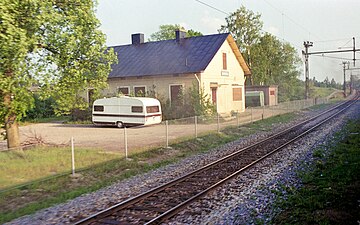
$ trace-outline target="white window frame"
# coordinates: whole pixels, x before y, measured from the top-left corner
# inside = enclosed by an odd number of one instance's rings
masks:
[[[133,92],[136,97],[135,87],[136,88],[140,88],[144,87],[145,89],[145,94],[144,92],[145,96],[147,92],[147,86],[145,85],[135,85],[137,86],[133,86]]]
[[[181,87],[184,91],[185,85],[184,83],[180,84],[180,83],[175,84],[177,83],[173,84],[169,84],[169,99],[171,104],[171,87],[174,86],[181,86]]]
[[[127,88],[128,90],[128,94],[124,94],[125,96],[129,96],[130,94],[130,86],[118,86],[117,89],[117,94],[119,94],[119,89],[122,88]]]

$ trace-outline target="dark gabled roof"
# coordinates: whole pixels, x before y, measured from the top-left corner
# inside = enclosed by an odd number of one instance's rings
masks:
[[[114,64],[110,73],[109,78],[122,77],[145,76],[158,75],[195,73],[204,71],[225,40],[229,37],[229,33],[218,34],[195,37],[185,38],[180,41],[173,40],[169,40],[153,42],[149,42],[136,45],[125,45],[112,47],[117,54],[118,60],[118,64]]]

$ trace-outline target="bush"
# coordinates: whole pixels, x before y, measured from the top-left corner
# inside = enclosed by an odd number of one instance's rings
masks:
[[[200,91],[195,83],[193,83],[192,87],[186,90],[182,90],[178,97],[177,101],[171,103],[169,99],[165,100],[164,98],[158,97],[159,101],[161,102],[163,114],[163,120],[166,120],[182,118],[197,116],[211,116],[215,114],[216,110],[215,105],[212,104],[210,97],[201,90]]]
[[[43,99],[38,95],[36,94],[34,94],[34,107],[27,112],[25,118],[24,116],[24,120],[32,120],[42,118],[47,118],[54,117],[55,115],[54,111],[54,107],[53,107],[55,103],[54,99],[51,98]]]

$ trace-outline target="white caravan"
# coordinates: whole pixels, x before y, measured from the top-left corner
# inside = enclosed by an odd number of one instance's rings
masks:
[[[115,125],[120,128],[124,126],[131,125],[148,125],[161,123],[162,119],[162,115],[160,102],[156,99],[152,98],[140,97],[134,97],[120,96],[122,97],[117,97],[98,99],[94,101],[92,113],[92,122],[96,125]]]

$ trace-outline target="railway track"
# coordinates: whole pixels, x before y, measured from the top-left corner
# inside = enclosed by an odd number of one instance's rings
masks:
[[[175,215],[185,207],[205,195],[210,191],[242,173],[245,170],[268,157],[296,140],[312,131],[341,113],[353,104],[354,101],[350,100],[329,109],[324,112],[261,141],[242,149],[238,149],[233,153],[227,156],[209,164],[195,171],[189,173],[177,179],[155,188],[149,191],[119,203],[109,208],[90,216],[75,223],[76,224],[158,224],[165,221]],[[358,94],[353,100],[359,98]]]

